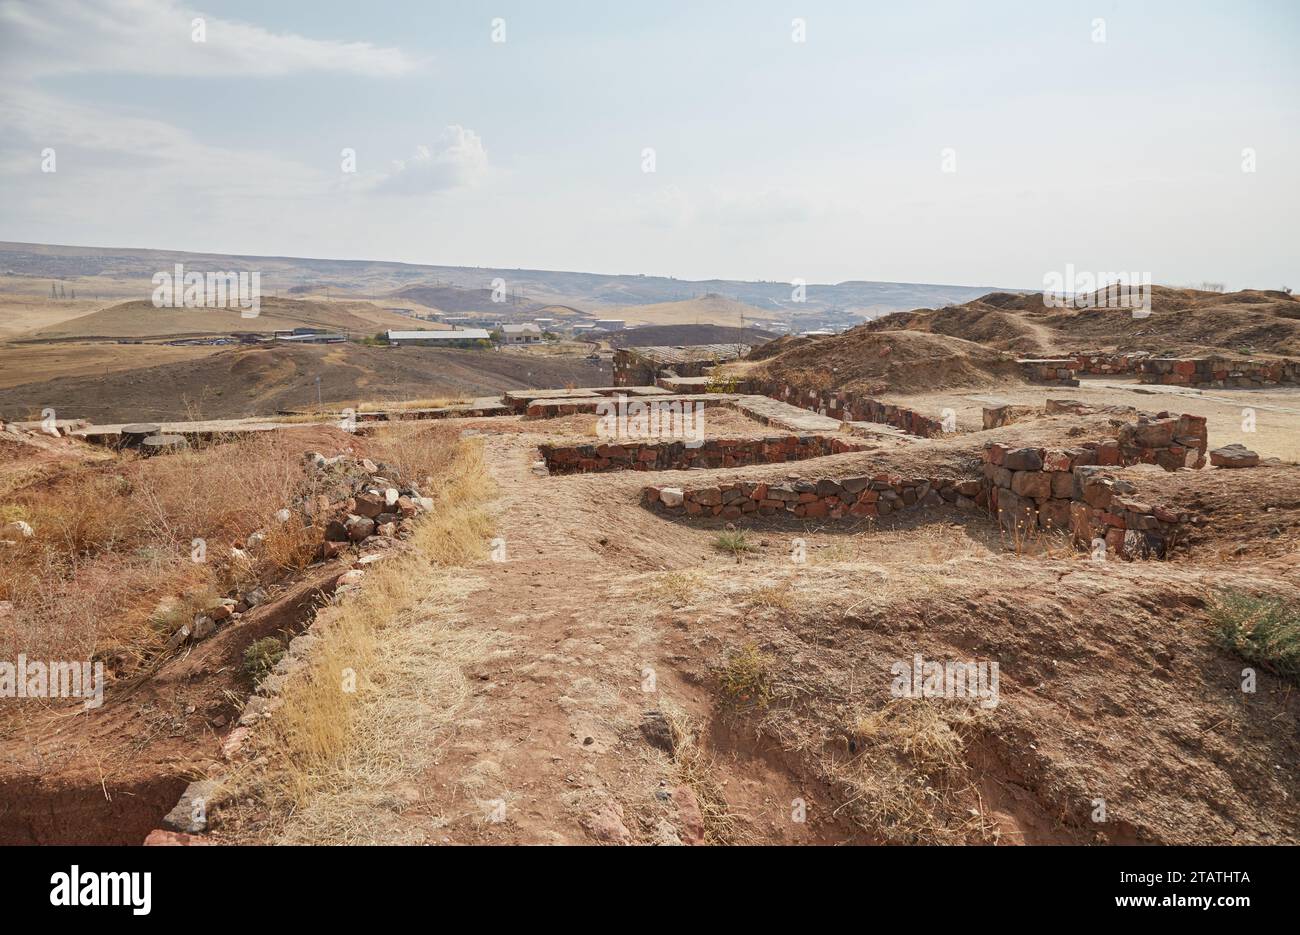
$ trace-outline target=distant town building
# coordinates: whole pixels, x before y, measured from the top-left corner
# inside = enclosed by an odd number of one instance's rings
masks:
[[[598,329],[605,330],[620,330],[625,328],[626,324],[625,320],[615,319],[598,319],[593,322],[593,326]]]
[[[500,328],[501,340],[503,344],[512,345],[541,343],[542,339],[542,330],[539,325],[530,322],[519,324],[503,324]]]

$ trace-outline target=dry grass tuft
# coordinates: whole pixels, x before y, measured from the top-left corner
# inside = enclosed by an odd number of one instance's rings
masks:
[[[855,758],[828,766],[828,775],[848,789],[848,799],[836,812],[846,811],[859,825],[883,842],[913,844],[987,843],[993,840],[992,831],[978,811],[972,816],[969,803],[976,797],[966,753],[968,739],[989,713],[976,707],[918,699],[897,699],[859,718],[851,731]]]
[[[726,702],[735,708],[765,709],[775,696],[773,676],[773,659],[753,644],[746,645],[728,653],[721,664],[714,669],[719,688]]]
[[[714,845],[729,845],[742,844],[740,827],[735,817],[729,810],[721,787],[713,777],[713,764],[699,744],[699,727],[686,713],[672,706],[666,706],[664,711],[671,733],[672,747],[671,756],[680,781],[689,786],[695,795],[703,821],[705,842]]]

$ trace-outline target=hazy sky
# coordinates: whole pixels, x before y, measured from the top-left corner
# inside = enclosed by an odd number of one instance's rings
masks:
[[[1300,286],[1300,10],[1299,2],[811,2],[399,2],[340,0],[186,3],[163,0],[0,0],[0,240],[725,278],[825,281],[865,279],[1037,287],[1052,270],[1145,271],[1161,283],[1226,282],[1230,288]],[[355,150],[355,173],[343,172],[343,149]],[[205,42],[194,41],[194,18],[205,19]],[[504,19],[504,42],[493,42],[495,18]],[[655,172],[645,172],[644,149],[653,147]],[[1242,171],[1247,148],[1254,152],[1255,172]]]

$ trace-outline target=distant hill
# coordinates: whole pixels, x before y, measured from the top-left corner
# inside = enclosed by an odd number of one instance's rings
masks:
[[[649,326],[615,331],[603,337],[614,347],[672,346],[714,344],[741,344],[753,346],[765,343],[777,337],[774,333],[752,328],[728,327],[710,324]]]
[[[1076,309],[1047,307],[1041,294],[993,293],[962,305],[892,314],[865,325],[870,331],[916,331],[947,335],[1022,354],[1037,354],[1085,350],[1142,351],[1179,356],[1265,354],[1300,357],[1300,299],[1279,291],[1243,290],[1232,294],[1153,286],[1150,316],[1136,319],[1129,310],[1100,308]]]
[[[154,307],[151,301],[126,302],[17,336],[14,340],[27,341],[69,340],[83,338],[159,338],[221,334],[236,332],[264,333],[301,327],[312,327],[366,336],[387,329],[408,329],[413,327],[411,318],[389,312],[365,302],[325,302],[273,297],[262,299],[259,316],[245,319],[237,309]]]
[[[688,300],[603,309],[597,317],[626,320],[630,324],[665,325],[710,324],[737,328],[743,321],[747,323],[782,320],[783,316],[776,311],[759,309],[717,294],[711,294]]]
[[[82,276],[147,278],[180,262],[190,269],[261,271],[265,294],[306,286],[315,293],[338,288],[358,297],[380,299],[409,286],[451,287],[474,291],[491,290],[494,278],[504,280],[507,289],[528,304],[559,304],[601,312],[594,317],[613,317],[607,309],[689,302],[712,293],[785,319],[795,315],[836,312],[862,317],[900,310],[968,301],[994,290],[992,285],[974,286],[853,281],[830,284],[808,283],[799,302],[790,282],[725,280],[694,281],[658,276],[479,267],[436,266],[365,260],[341,260],[192,253],[151,249],[90,247],[0,242],[0,270],[24,276],[59,278]]]

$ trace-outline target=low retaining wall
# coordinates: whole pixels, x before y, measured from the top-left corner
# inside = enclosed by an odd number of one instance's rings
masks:
[[[1092,375],[1136,375],[1143,384],[1226,387],[1252,387],[1276,385],[1300,385],[1300,360],[1211,357],[1195,358],[1160,358],[1145,354],[1111,354],[1088,352],[1075,355],[1077,372]]]
[[[1032,383],[1060,386],[1078,386],[1076,375],[1077,361],[1073,358],[1018,359],[1016,363],[1020,366],[1023,378]]]
[[[972,512],[977,509],[976,497],[981,489],[981,481],[946,478],[905,478],[894,474],[876,474],[772,484],[741,482],[694,488],[647,486],[643,491],[642,503],[648,507],[669,514],[737,519],[750,512],[767,516],[783,513],[810,518],[874,517],[888,515],[912,506],[931,507],[950,503]]]
[[[993,443],[984,449],[984,478],[978,500],[997,516],[1002,527],[1023,536],[1037,530],[1069,532],[1077,544],[1090,549],[1099,538],[1108,551],[1125,558],[1164,557],[1180,536],[1182,525],[1190,520],[1189,515],[1138,500],[1134,484],[1106,476],[1097,459],[1099,449],[1071,449],[1011,448]]]
[[[891,425],[909,434],[928,438],[944,434],[943,422],[913,410],[847,391],[821,391],[802,388],[778,381],[752,379],[745,382],[745,391],[763,395],[843,421],[871,422]]]
[[[695,447],[684,441],[653,441],[587,445],[539,445],[539,451],[550,473],[561,474],[626,470],[682,470],[696,468],[721,468],[795,461],[852,451],[864,450],[867,446],[833,436],[809,435],[789,435],[750,439],[710,439]]]

